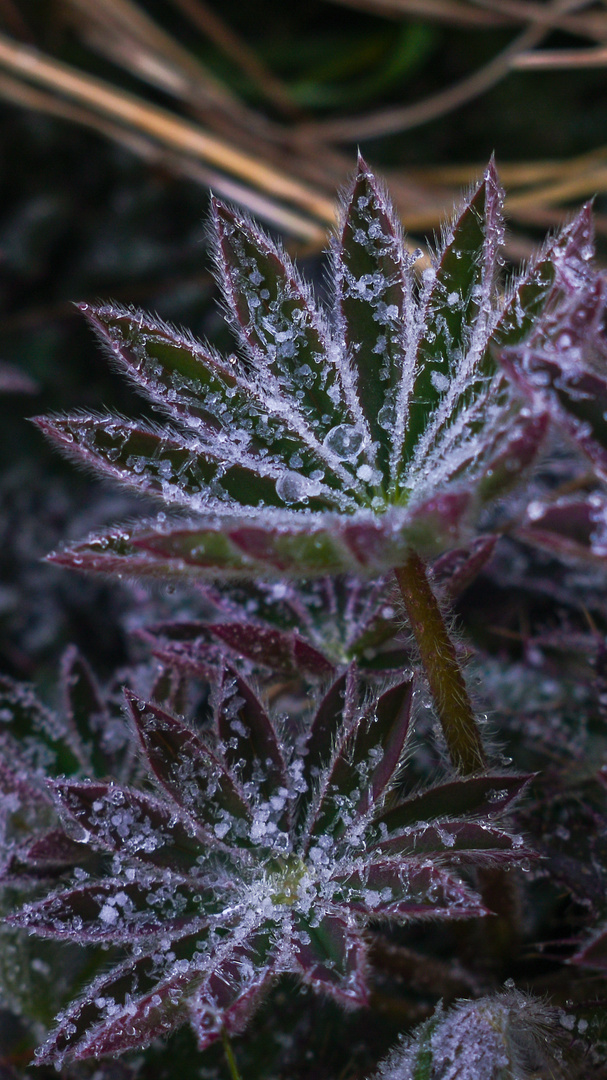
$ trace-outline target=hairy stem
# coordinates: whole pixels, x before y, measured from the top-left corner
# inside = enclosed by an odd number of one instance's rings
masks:
[[[222,1028],[222,1040],[225,1054],[227,1061],[230,1074],[232,1080],[243,1080],[237,1065],[232,1045],[228,1033],[225,1028]]]
[[[412,550],[404,564],[395,570],[401,594],[432,694],[452,762],[459,772],[465,775],[477,773],[485,767],[485,757],[482,742],[453,643],[450,637],[437,600],[431,588],[423,560]]]

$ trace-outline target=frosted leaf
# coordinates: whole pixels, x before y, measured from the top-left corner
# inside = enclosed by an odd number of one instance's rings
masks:
[[[334,357],[325,318],[285,253],[279,252],[268,238],[246,218],[214,200],[212,205],[216,234],[216,254],[230,317],[247,350],[261,372],[265,369],[273,374],[283,388],[287,389],[323,436],[330,427],[347,419],[355,403]],[[305,378],[301,377],[301,368],[305,368]]]
[[[440,1005],[432,1018],[424,1024],[380,1066],[375,1080],[494,1080],[534,1080],[539,1076],[549,1076],[555,1080],[565,1080],[568,1070],[563,1061],[562,1043],[558,1030],[558,1011],[529,995],[513,990],[471,1002],[462,1001],[445,1013]]]
[[[412,296],[413,280],[409,258],[405,250],[400,224],[388,197],[360,157],[358,172],[341,215],[338,238],[333,249],[338,332],[355,365],[358,395],[372,439],[378,442],[381,468],[383,472],[389,455],[390,438],[387,429],[377,420],[386,397],[400,380],[404,342],[414,326],[415,308]]]

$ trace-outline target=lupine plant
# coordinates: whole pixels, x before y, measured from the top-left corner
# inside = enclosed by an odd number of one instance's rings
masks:
[[[244,215],[212,199],[210,235],[225,311],[239,351],[230,357],[147,314],[113,305],[79,305],[113,360],[160,414],[155,421],[96,415],[37,418],[38,427],[81,463],[162,504],[156,517],[91,536],[48,556],[68,568],[182,584],[201,607],[139,631],[161,668],[127,681],[122,714],[108,708],[84,662],[70,651],[64,665],[64,716],[53,720],[30,693],[3,683],[4,884],[13,904],[8,933],[88,946],[88,983],[74,987],[36,1061],[70,1070],[81,1060],[143,1048],[189,1023],[202,1051],[221,1038],[236,1077],[230,1034],[241,1032],[279,979],[294,975],[306,988],[349,1008],[367,1006],[376,992],[375,957],[392,947],[415,979],[421,979],[425,956],[389,939],[395,928],[486,926],[487,965],[501,963],[520,930],[519,867],[542,880],[542,859],[552,857],[539,824],[553,807],[564,837],[566,799],[579,796],[598,824],[607,818],[599,776],[554,777],[555,746],[535,738],[538,720],[519,702],[525,767],[512,772],[500,746],[508,726],[507,687],[512,678],[531,703],[538,696],[531,664],[505,674],[479,645],[474,670],[482,681],[472,696],[464,670],[466,648],[445,614],[449,602],[487,570],[501,532],[568,558],[601,559],[605,469],[604,278],[595,268],[589,207],[549,240],[522,273],[501,281],[502,194],[492,162],[428,256],[408,246],[386,192],[363,161],[341,204],[330,254],[329,305],[321,306],[285,252]],[[479,1000],[437,1012],[382,1066],[379,1080],[487,1080],[566,1075],[556,1011],[515,990],[495,996],[480,964],[470,986]],[[605,910],[596,902],[592,934],[576,938],[570,959],[581,971],[605,968]],[[551,425],[571,441],[575,478],[563,494],[550,488]],[[458,986],[463,970],[445,957],[433,960],[437,986]],[[494,741],[481,737],[484,706],[505,722]],[[568,848],[554,881],[575,877]],[[568,889],[582,907],[595,884]],[[475,930],[462,931],[463,955],[471,956]],[[576,454],[591,461],[592,476],[582,473]],[[541,896],[558,925],[557,901]],[[535,469],[528,494],[519,481]],[[547,774],[525,793],[539,768]],[[592,729],[593,751],[604,745]]]

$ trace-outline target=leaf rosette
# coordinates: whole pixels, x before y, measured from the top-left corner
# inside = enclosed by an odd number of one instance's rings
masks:
[[[502,196],[493,163],[449,225],[427,267],[418,273],[388,197],[363,160],[343,203],[331,254],[332,311],[321,308],[287,255],[247,217],[213,199],[212,232],[216,264],[226,314],[238,340],[239,356],[221,357],[212,348],[146,314],[110,305],[81,307],[120,368],[164,416],[161,424],[99,416],[39,418],[38,425],[61,447],[101,473],[165,503],[171,514],[89,538],[51,556],[57,562],[84,569],[165,577],[307,577],[339,573],[376,575],[402,563],[411,549],[427,557],[462,543],[481,510],[505,490],[534,458],[546,429],[546,411],[528,406],[513,390],[496,357],[501,349],[517,347],[536,324],[554,290],[555,264],[564,265],[579,244],[580,218],[554,237],[504,292],[500,285]]]
[[[62,1015],[37,1059],[55,1064],[139,1047],[185,1023],[192,1023],[202,1049],[225,1032],[239,1031],[271,983],[283,972],[296,973],[307,985],[347,1006],[365,1005],[369,991],[367,927],[422,918],[470,918],[488,913],[459,868],[512,864],[529,855],[520,839],[498,820],[529,778],[494,774],[451,780],[406,797],[398,796],[393,782],[403,767],[414,685],[407,679],[371,696],[352,667],[335,680],[317,702],[305,734],[286,737],[248,683],[225,666],[212,689],[212,725],[195,727],[159,705],[127,693],[128,707],[147,763],[150,783],[140,789],[103,780],[59,779],[49,785],[73,843],[98,855],[89,872],[79,872],[70,885],[23,906],[9,921],[43,937],[111,948],[106,969]]]

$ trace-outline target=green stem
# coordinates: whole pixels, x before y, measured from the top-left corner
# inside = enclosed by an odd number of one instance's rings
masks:
[[[461,774],[470,775],[483,770],[486,762],[481,738],[453,643],[450,637],[437,600],[431,588],[423,560],[412,550],[405,563],[395,570],[405,608],[417,645],[452,762]]]
[[[231,1080],[243,1080],[237,1065],[232,1045],[227,1031],[224,1026],[222,1029],[222,1040],[225,1054],[230,1072]]]

